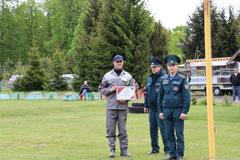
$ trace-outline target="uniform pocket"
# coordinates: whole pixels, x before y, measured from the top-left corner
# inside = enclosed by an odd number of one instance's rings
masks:
[[[163,80],[163,82],[162,83],[164,92],[168,94],[170,89],[169,82],[169,80]]]
[[[166,95],[163,100],[163,106],[169,108],[174,108],[178,107],[179,101],[178,97],[174,95]]]
[[[176,94],[180,91],[180,82],[176,82],[176,81],[172,83],[172,88],[173,94],[177,95]]]
[[[164,108],[163,111],[164,119],[172,119],[173,117],[173,109]]]
[[[160,83],[156,83],[155,88],[156,92],[159,92],[160,88]]]
[[[175,109],[174,112],[173,116],[175,120],[176,119],[180,119],[180,116],[182,112],[182,109]]]

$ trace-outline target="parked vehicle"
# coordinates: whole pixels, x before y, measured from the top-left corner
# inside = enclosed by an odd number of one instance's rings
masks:
[[[8,81],[8,84],[11,89],[13,87],[13,83],[18,79],[24,76],[22,75],[12,75]]]
[[[63,74],[62,77],[67,84],[68,84],[68,88],[71,89],[72,89],[72,85],[73,79],[78,75],[74,74]]]
[[[213,71],[212,75],[212,79],[213,91],[214,95],[220,95],[226,93],[230,93],[232,90],[232,85],[229,80],[230,75],[234,72],[234,68],[238,68],[239,72],[240,70],[240,63],[232,61],[231,63],[227,63],[231,57],[222,57],[220,58],[213,58],[212,61],[212,71]],[[189,81],[191,91],[206,91],[206,75],[205,70],[206,72],[205,65],[205,59],[190,59],[185,61],[187,62],[179,67],[185,69],[185,71],[189,71],[190,75]]]

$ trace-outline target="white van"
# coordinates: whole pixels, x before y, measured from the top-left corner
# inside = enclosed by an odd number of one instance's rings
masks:
[[[74,78],[78,76],[75,74],[62,74],[62,76],[61,76],[68,85],[68,88],[71,89],[72,89],[72,85],[73,81]]]
[[[72,83],[72,82],[74,78],[75,77],[78,75],[74,74],[62,74],[61,78],[62,77],[67,83]]]
[[[223,57],[221,58],[213,58],[212,61],[212,69],[213,73],[212,76],[213,83],[212,81],[213,87],[213,91],[214,95],[220,95],[224,93],[228,93],[232,91],[232,85],[229,80],[229,78],[233,72],[234,68],[238,68],[239,71],[240,69],[240,63],[238,62],[234,62],[234,61],[228,64],[227,62],[229,61],[231,57]],[[206,84],[205,65],[205,59],[190,59],[186,61],[187,66],[191,73],[190,84],[189,82],[191,91],[206,91]]]
[[[12,75],[8,81],[8,84],[11,89],[13,87],[13,83],[18,79],[24,76],[22,75]]]

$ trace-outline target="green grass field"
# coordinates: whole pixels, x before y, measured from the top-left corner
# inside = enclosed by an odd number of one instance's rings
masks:
[[[99,160],[108,159],[108,149],[107,140],[105,137],[105,101],[81,102],[66,102],[58,100],[50,101],[21,101],[0,101],[0,160]],[[231,106],[218,105],[214,106],[216,134],[217,158],[223,160],[240,160],[240,107],[239,103]],[[185,160],[203,160],[207,159],[208,155],[207,128],[206,107],[202,106],[192,106],[189,114],[189,118],[185,124],[185,137],[186,145]],[[155,160],[161,160],[163,156],[162,147],[160,154],[155,156],[147,156],[146,154],[150,149],[148,118],[148,114],[129,114],[128,120],[129,152],[134,156],[131,158],[123,158],[119,157],[119,148],[117,148],[117,157],[114,159]]]

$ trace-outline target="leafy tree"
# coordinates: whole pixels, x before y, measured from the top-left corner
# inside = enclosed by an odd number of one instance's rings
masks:
[[[23,65],[23,63],[19,60],[18,60],[15,65],[14,67],[15,69],[13,72],[13,74],[18,75],[25,75],[28,68],[28,66],[27,65]]]
[[[0,16],[0,45],[1,51],[0,49],[1,63],[8,58],[14,61],[21,60],[24,64],[28,63],[28,52],[32,46],[33,40],[39,47],[39,51],[44,54],[44,48],[43,44],[46,39],[45,35],[44,21],[45,17],[40,6],[33,0],[28,0],[24,2],[20,2],[16,0],[11,0],[9,1],[5,1],[4,5],[2,5],[2,13]],[[4,2],[4,0],[1,1]]]
[[[59,48],[65,52],[69,50],[71,45],[72,40],[74,35],[74,31],[77,24],[78,24],[78,20],[80,15],[83,11],[83,6],[84,8],[86,0],[80,0],[82,1],[76,0],[46,0],[44,4],[46,12],[47,12],[47,21],[46,25],[47,27],[47,34],[50,38],[50,41],[49,41],[45,44],[48,49],[53,53],[57,47],[58,48]]]
[[[10,7],[12,3],[12,1],[1,0],[0,19],[0,55],[1,59],[0,60],[0,64],[2,64],[3,66],[4,61],[8,59],[8,58],[12,60],[13,60],[14,57],[16,59],[14,52],[16,48],[16,43],[13,42],[16,42],[15,35],[15,25],[14,16],[12,12],[11,11],[13,8]]]
[[[168,46],[169,47],[169,51],[170,53],[174,53],[183,58],[184,58],[183,52],[182,49],[182,42],[185,38],[185,28],[186,30],[185,26],[177,26],[176,28],[172,29],[169,33],[170,38]]]

